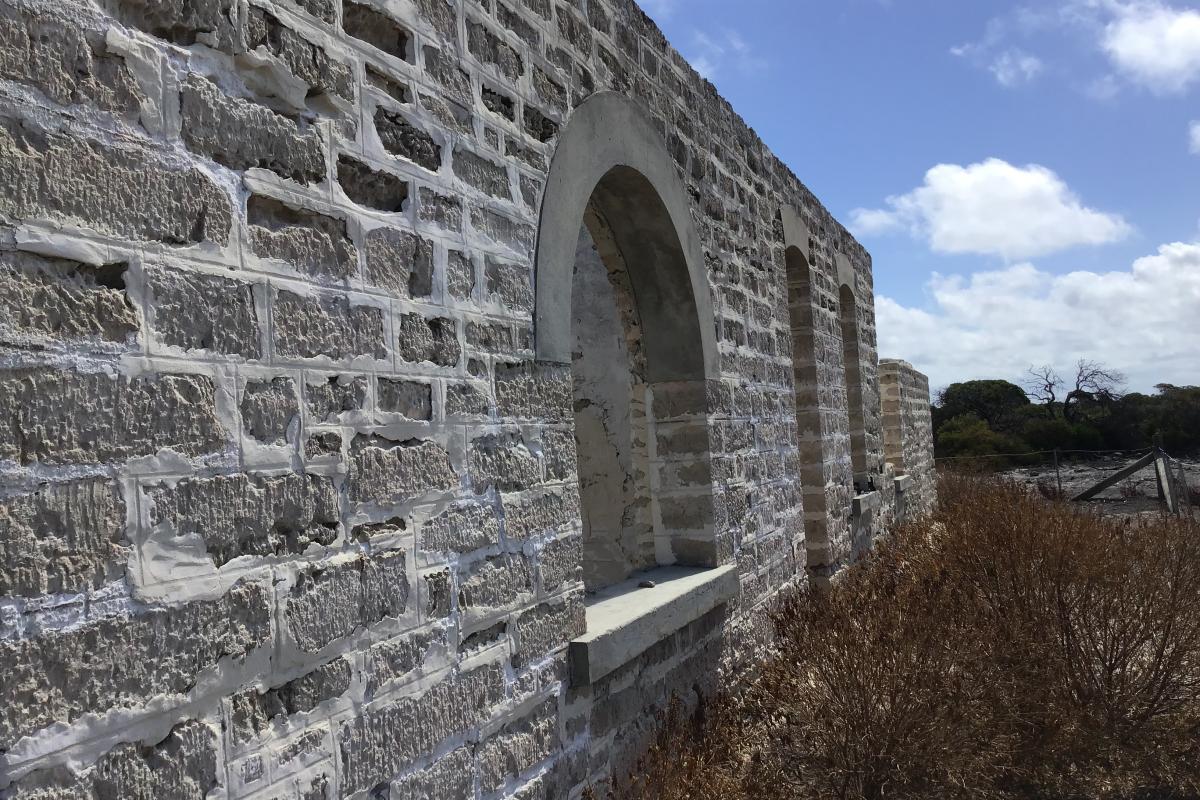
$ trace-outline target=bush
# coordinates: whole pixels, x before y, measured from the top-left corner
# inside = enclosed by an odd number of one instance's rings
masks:
[[[901,530],[825,595],[803,593],[784,599],[775,613],[778,653],[754,684],[737,695],[720,698],[691,718],[674,711],[640,773],[620,793],[637,798],[718,798],[767,800],[796,798],[1200,798],[1200,528],[1174,519],[1132,527],[1043,500],[1019,486],[951,476],[940,483],[941,507],[933,519]]]

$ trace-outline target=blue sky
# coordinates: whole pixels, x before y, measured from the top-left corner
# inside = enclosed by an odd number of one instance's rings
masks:
[[[679,50],[714,83],[764,140],[862,241],[874,256],[881,355],[909,358],[938,386],[973,377],[1019,378],[1027,366],[1050,363],[1064,372],[1080,357],[1096,358],[1128,374],[1130,389],[1149,390],[1155,383],[1200,384],[1200,4],[1168,0],[1037,0],[1031,3],[954,0],[645,0],[644,6]]]

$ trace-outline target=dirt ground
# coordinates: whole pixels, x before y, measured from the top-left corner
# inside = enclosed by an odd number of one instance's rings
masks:
[[[1092,508],[1106,515],[1129,517],[1155,516],[1165,513],[1159,497],[1154,467],[1150,465],[1080,505]],[[1127,457],[1115,456],[1081,462],[1063,462],[1060,467],[1063,494],[1068,498],[1078,494],[1135,461],[1141,454],[1131,454]],[[1058,487],[1054,465],[1041,466],[1015,469],[1005,472],[1004,476],[1025,483],[1049,496]],[[1185,498],[1183,514],[1191,513],[1200,519],[1200,460],[1181,459],[1177,463],[1183,466],[1185,479],[1190,491],[1191,509]]]

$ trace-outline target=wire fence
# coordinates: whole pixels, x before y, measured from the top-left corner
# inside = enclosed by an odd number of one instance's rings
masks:
[[[1011,458],[1041,455],[1096,454],[1118,454],[1143,456],[1157,448],[1144,448],[1134,450],[1126,449],[1098,450],[1066,449],[1039,450],[1014,453],[1007,453],[935,457],[935,461],[972,460],[984,458]]]

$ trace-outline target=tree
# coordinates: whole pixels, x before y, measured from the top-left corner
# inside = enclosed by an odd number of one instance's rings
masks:
[[[1074,387],[1065,395],[1063,403],[1063,417],[1070,422],[1078,421],[1080,404],[1084,402],[1096,403],[1103,409],[1107,409],[1121,397],[1120,390],[1125,382],[1125,376],[1121,372],[1107,368],[1097,362],[1081,358],[1077,363]]]
[[[1030,367],[1027,371],[1024,384],[1027,395],[1042,406],[1047,416],[1052,420],[1055,416],[1055,408],[1057,401],[1057,395],[1062,385],[1062,379],[1052,367],[1047,365],[1038,368]]]
[[[1022,388],[1006,380],[974,380],[952,384],[940,393],[938,398],[939,416],[942,420],[950,420],[962,416],[972,416],[986,423],[989,428],[996,431],[1014,430],[1021,411],[1031,403]]]

